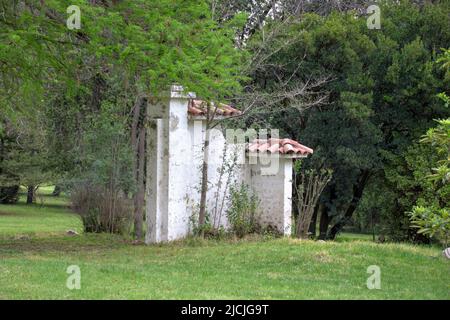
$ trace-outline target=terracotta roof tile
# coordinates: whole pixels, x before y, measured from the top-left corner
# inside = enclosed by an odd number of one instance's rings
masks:
[[[251,153],[265,152],[273,154],[276,153],[282,154],[299,155],[308,155],[313,153],[313,149],[307,147],[294,140],[290,139],[278,139],[272,138],[270,139],[256,139],[247,146],[247,151]]]
[[[188,109],[188,114],[189,114],[193,116],[205,116],[207,111],[207,104],[205,101],[197,99],[193,99],[189,102]],[[222,103],[221,103],[217,106],[216,115],[223,116],[234,116],[242,114],[242,112],[241,111],[230,106]],[[214,103],[210,109],[213,112],[215,108]]]

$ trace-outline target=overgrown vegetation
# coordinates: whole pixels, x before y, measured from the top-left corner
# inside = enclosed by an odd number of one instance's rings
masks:
[[[3,204],[13,204],[17,202],[19,197],[18,193],[19,191],[19,186],[2,186],[4,187],[0,187],[0,203]]]
[[[79,214],[82,220],[85,232],[93,232],[97,233],[104,232],[124,234],[130,234],[132,218],[130,213],[132,210],[132,201],[119,191],[114,192],[110,189],[84,184],[75,188],[71,194],[72,209]]]
[[[231,232],[235,233],[239,238],[249,234],[254,233],[262,229],[257,220],[259,200],[257,195],[245,184],[240,184],[239,186],[230,186],[230,206],[227,211],[228,220],[231,228]]]
[[[297,238],[306,239],[309,237],[309,230],[311,223],[319,198],[327,184],[329,183],[332,178],[332,172],[329,170],[323,170],[318,173],[313,170],[309,170],[306,172],[300,172],[301,168],[299,160],[295,166],[295,173],[294,171],[295,178],[293,183],[295,196],[294,198],[297,203],[298,214],[295,223],[295,233]]]
[[[433,154],[431,166],[431,170],[425,176],[426,181],[428,181],[427,192],[417,200],[417,204],[413,209],[411,215],[411,220],[414,228],[418,228],[419,233],[434,237],[443,242],[444,246],[448,246],[450,234],[450,118],[448,119],[439,121],[439,125],[435,128],[430,129],[421,142],[430,145]],[[422,171],[417,174],[425,174]]]

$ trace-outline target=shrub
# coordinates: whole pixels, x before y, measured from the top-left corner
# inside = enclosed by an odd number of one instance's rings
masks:
[[[227,212],[228,221],[230,222],[231,231],[239,237],[243,237],[247,234],[257,232],[261,229],[257,222],[257,212],[259,201],[256,195],[252,193],[247,185],[242,184],[237,188],[231,185],[230,190],[230,206]]]
[[[19,186],[9,186],[7,187],[0,187],[0,203],[3,204],[12,204],[17,203],[17,202],[19,198]]]
[[[411,213],[411,222],[413,227],[419,229],[417,233],[426,235],[430,237],[434,237],[438,239],[443,242],[445,247],[449,246],[448,245],[448,241],[450,237],[450,211],[446,208],[416,206]]]
[[[314,214],[314,210],[321,194],[326,186],[330,181],[332,177],[332,170],[322,170],[318,172],[315,170],[309,170],[305,172],[300,172],[300,162],[296,162],[295,180],[294,187],[295,197],[297,201],[297,207],[299,211],[296,221],[296,237],[305,239],[308,238],[308,230]]]
[[[130,232],[133,210],[132,201],[119,192],[114,192],[102,187],[89,185],[85,185],[76,188],[72,191],[71,196],[72,207],[75,212],[79,214],[82,220],[85,232],[91,232],[98,233],[103,232],[123,234]]]
[[[197,207],[193,207],[193,213],[189,219],[190,226],[190,230],[193,236],[196,237],[198,236],[209,239],[222,239],[225,237],[226,233],[225,229],[221,226],[215,228],[211,223],[210,214],[206,213],[205,222],[201,227],[198,222],[199,211]]]
[[[425,176],[424,182],[428,182],[427,187],[428,194],[421,195],[413,209],[411,215],[411,223],[413,227],[419,229],[418,234],[423,234],[430,237],[434,237],[442,241],[447,245],[450,234],[450,213],[449,208],[450,188],[450,119],[439,120],[436,128],[429,129],[421,142],[431,147],[430,156],[436,157],[431,166],[431,173],[427,174],[419,171],[416,176]]]

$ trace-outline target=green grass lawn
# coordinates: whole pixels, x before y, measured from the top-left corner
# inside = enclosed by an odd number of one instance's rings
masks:
[[[244,241],[228,240],[223,241],[190,239],[170,244],[146,246],[133,244],[122,237],[106,235],[82,235],[70,237],[63,233],[68,229],[81,229],[79,220],[67,210],[64,199],[60,204],[49,198],[43,207],[36,205],[0,206],[0,299],[450,299],[450,262],[441,257],[439,248],[401,244],[375,244],[364,237],[360,241],[353,235],[343,235],[340,241],[326,243],[288,239],[248,239]],[[378,265],[381,269],[381,290],[370,290],[366,288],[367,268],[371,265]],[[66,289],[67,269],[69,265],[79,265],[81,272],[81,290]],[[25,238],[16,238],[18,234],[30,234]],[[5,211],[10,215],[1,215]]]
[[[53,188],[49,187],[44,187],[39,189],[35,205],[26,205],[26,195],[22,194],[18,204],[12,205],[0,205],[0,238],[5,238],[29,236],[45,236],[63,234],[70,229],[78,232],[82,232],[82,226],[80,218],[68,210],[68,200],[65,196],[57,197],[50,196]]]

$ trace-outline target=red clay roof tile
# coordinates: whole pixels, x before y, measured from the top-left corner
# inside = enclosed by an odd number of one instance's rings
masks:
[[[278,139],[273,138],[269,139],[256,139],[248,145],[247,149],[249,153],[261,152],[265,152],[273,154],[276,153],[282,154],[301,155],[308,155],[313,153],[313,149],[305,146],[294,140],[290,139]]]
[[[205,116],[207,112],[207,102],[197,99],[193,99],[189,102],[188,109],[188,114],[192,115],[193,116]],[[220,103],[217,107],[216,111],[216,115],[225,116],[234,116],[242,114],[242,112],[241,111],[230,106],[222,103]],[[215,109],[215,105],[213,104],[210,109],[212,113]]]

